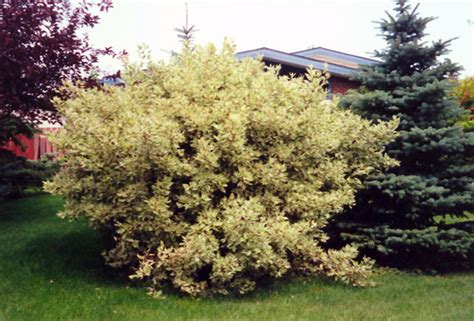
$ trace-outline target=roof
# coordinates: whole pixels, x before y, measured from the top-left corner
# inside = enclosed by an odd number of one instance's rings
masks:
[[[371,65],[377,63],[378,61],[374,59],[360,56],[351,54],[322,47],[315,47],[317,48],[306,49],[308,50],[299,51],[291,53],[293,55],[308,57],[316,59],[323,59],[334,60],[336,64],[340,63],[345,64],[347,63],[356,65],[356,69],[360,65]]]
[[[263,60],[272,63],[290,66],[303,69],[306,69],[310,66],[319,70],[324,70],[327,64],[327,70],[330,74],[340,76],[345,78],[349,78],[356,73],[361,65],[372,65],[379,61],[372,59],[346,53],[321,47],[320,47],[289,53],[284,52],[264,47],[263,47],[237,53],[236,57],[240,59],[245,58],[255,58],[261,55]]]
[[[102,85],[119,86],[124,86],[125,84],[125,82],[119,77],[114,77],[106,76],[99,80],[98,83]]]

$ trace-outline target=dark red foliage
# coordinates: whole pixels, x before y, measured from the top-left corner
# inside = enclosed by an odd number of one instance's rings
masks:
[[[32,127],[42,121],[58,122],[60,118],[50,100],[54,97],[64,98],[59,89],[65,80],[74,81],[83,81],[87,84],[92,85],[91,78],[100,55],[114,55],[111,47],[99,50],[90,47],[88,36],[83,34],[87,29],[95,26],[99,20],[98,15],[92,12],[106,11],[113,6],[111,0],[78,1],[74,5],[68,0],[0,0],[0,86],[0,140],[0,144],[13,137],[7,133],[3,123],[11,123],[12,118],[18,119]],[[16,130],[11,135],[18,134]]]

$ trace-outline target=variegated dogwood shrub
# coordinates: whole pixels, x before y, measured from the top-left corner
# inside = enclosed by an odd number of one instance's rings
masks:
[[[328,77],[323,73],[309,69],[305,78],[279,76],[277,67],[267,67],[258,59],[236,60],[233,45],[226,42],[220,52],[213,46],[186,48],[167,62],[149,62],[145,65],[128,64],[125,74],[127,88],[85,89],[69,86],[73,99],[57,102],[57,107],[67,120],[64,129],[52,139],[56,147],[64,151],[62,171],[46,185],[49,191],[65,196],[65,207],[60,215],[65,218],[87,217],[93,226],[113,238],[113,246],[103,253],[109,266],[131,271],[131,277],[148,280],[154,290],[166,284],[192,295],[243,293],[254,289],[259,281],[291,275],[323,275],[357,286],[367,285],[372,263],[368,260],[356,261],[357,250],[349,246],[339,250],[324,250],[322,244],[328,239],[322,230],[329,218],[354,203],[354,194],[361,187],[361,178],[395,164],[383,151],[384,145],[395,137],[396,120],[374,124],[351,113],[337,108],[337,101],[327,100],[324,85]]]

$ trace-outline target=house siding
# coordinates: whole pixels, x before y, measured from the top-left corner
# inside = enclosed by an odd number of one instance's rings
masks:
[[[332,77],[330,78],[331,84],[331,92],[334,94],[340,94],[344,95],[350,89],[356,89],[360,86],[358,82],[353,81],[346,79],[338,77]]]

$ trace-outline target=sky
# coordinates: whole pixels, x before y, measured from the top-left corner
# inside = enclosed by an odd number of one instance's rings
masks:
[[[357,55],[371,57],[374,50],[384,48],[385,44],[378,34],[376,22],[385,16],[385,11],[392,11],[395,3],[391,0],[314,0],[310,1],[270,0],[241,1],[229,0],[188,0],[188,23],[196,27],[195,43],[202,45],[212,42],[219,46],[226,36],[235,42],[238,51],[266,47],[287,52],[296,51],[320,46]],[[185,25],[185,1],[155,0],[113,0],[113,8],[101,16],[101,22],[88,33],[94,47],[112,46],[115,50],[126,50],[132,60],[138,59],[137,48],[140,44],[148,45],[155,59],[166,59],[171,51],[179,51],[180,45],[175,29]],[[462,76],[474,75],[474,0],[419,0],[411,4],[420,3],[419,12],[422,17],[433,16],[438,18],[427,25],[428,41],[456,38],[452,43],[450,52],[447,57],[463,66]],[[109,59],[102,59],[101,66],[106,73],[120,69],[120,63]]]

